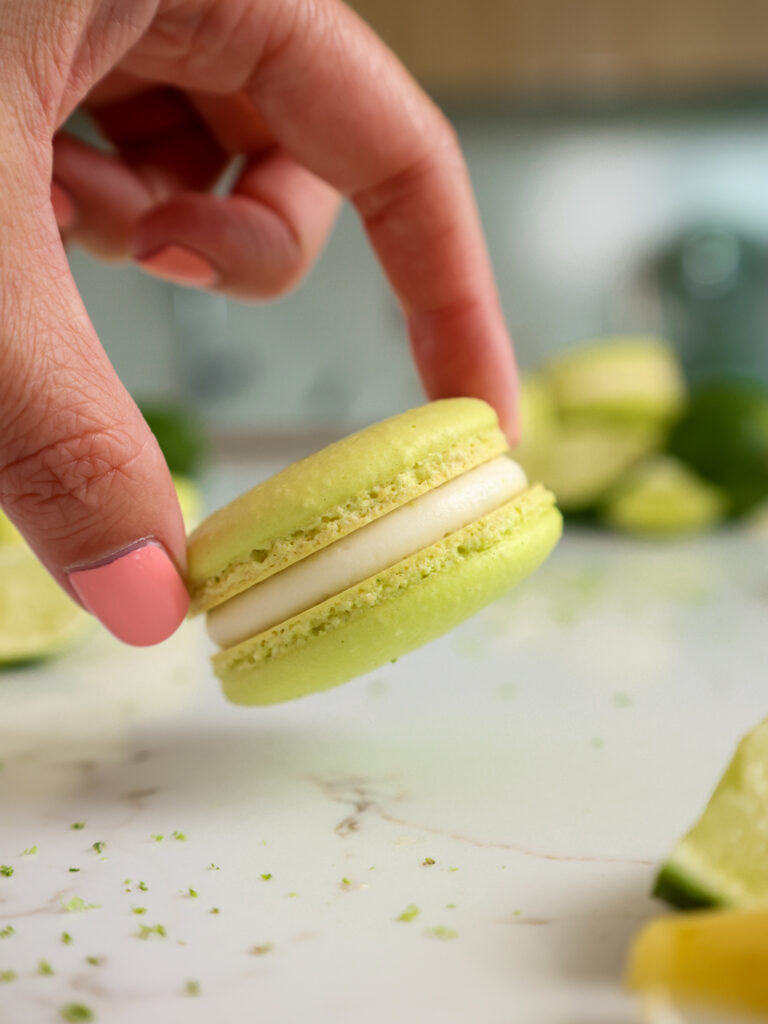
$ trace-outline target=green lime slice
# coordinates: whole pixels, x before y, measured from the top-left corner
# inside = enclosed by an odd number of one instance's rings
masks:
[[[668,456],[654,456],[634,466],[618,483],[601,511],[601,517],[606,524],[622,532],[659,537],[701,532],[714,526],[725,518],[728,506],[727,498],[722,491],[704,480],[678,460]]]
[[[76,642],[89,627],[93,620],[64,593],[26,547],[19,545],[0,547],[0,666],[50,657],[61,652]]]
[[[699,820],[677,845],[659,873],[654,890],[655,895],[673,905],[684,908],[709,906],[748,907],[768,905],[768,718],[740,742],[734,757]]]
[[[741,514],[768,497],[768,389],[755,383],[732,382],[706,386],[694,393],[684,415],[672,430],[669,440],[669,451],[685,461],[702,476],[725,491],[731,500],[733,513]]]
[[[539,480],[555,493],[559,505],[564,511],[573,512],[587,510],[599,502],[633,464],[660,446],[661,438],[657,429],[641,426],[602,426],[580,424],[565,426],[547,452],[537,454],[530,467],[523,463],[531,479]]]

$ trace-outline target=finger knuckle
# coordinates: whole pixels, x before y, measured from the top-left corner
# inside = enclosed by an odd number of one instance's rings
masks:
[[[91,530],[105,519],[105,492],[110,489],[110,505],[120,504],[120,496],[132,476],[132,468],[141,455],[141,445],[120,425],[103,426],[83,411],[68,411],[52,415],[41,431],[39,424],[34,430],[20,430],[7,450],[7,456],[0,464],[0,503],[6,506],[18,521],[33,523],[36,531],[53,536],[61,532],[72,533],[80,527]]]

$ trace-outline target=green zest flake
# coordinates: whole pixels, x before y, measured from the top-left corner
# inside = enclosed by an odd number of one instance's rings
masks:
[[[134,906],[131,908],[133,913],[137,915],[142,915],[146,913],[147,909],[141,906]]]
[[[0,938],[6,938],[11,936],[16,932],[13,926],[9,924],[0,930]]]
[[[351,880],[347,877],[346,876],[341,879],[341,884],[346,887],[351,886]]]
[[[145,892],[148,891],[148,887],[144,881],[140,881],[138,884],[138,889]]]
[[[79,1003],[69,1003],[60,1009],[60,1017],[70,1024],[87,1024],[96,1020],[95,1014],[87,1005]]]
[[[454,909],[456,908],[456,904],[454,903],[450,903],[446,905],[447,910],[448,909]]]
[[[213,863],[212,863],[208,865],[208,870],[213,870],[217,871],[220,870],[220,867]]]
[[[6,877],[10,877],[14,875],[14,870],[12,866],[8,865],[0,865],[0,876]]]
[[[167,933],[165,928],[162,924],[157,924],[152,926],[144,925],[140,925],[139,931],[135,933],[136,937],[147,941],[153,934],[163,938],[167,937]]]
[[[272,874],[270,873],[261,873],[261,878],[266,881],[271,880],[272,878]]]
[[[87,910],[96,909],[100,908],[100,904],[88,903],[79,896],[74,896],[66,903],[62,902],[62,906],[65,911],[72,912],[79,912]]]
[[[98,854],[102,853],[106,845],[105,841],[97,841],[92,844],[92,849]]]
[[[214,907],[210,909],[209,913],[212,914],[216,915],[220,914],[220,910],[218,907]]]
[[[174,831],[172,834],[173,838],[178,841],[184,841],[188,838],[185,833],[178,831]]]
[[[132,880],[130,879],[125,879],[123,885],[124,883],[124,886],[128,887],[132,884]]]
[[[290,898],[294,898],[298,896],[298,892],[292,891],[288,893],[288,897]]]
[[[37,973],[40,975],[47,976],[53,975],[54,973],[53,969],[49,961],[41,958],[38,962],[38,969]]]
[[[195,980],[187,980],[185,987],[186,994],[192,996],[198,996],[201,990],[200,983]]]
[[[156,842],[160,842],[164,839],[164,835],[156,833],[151,835],[152,840]]]
[[[85,828],[85,822],[74,822],[70,827],[71,830],[81,830]]]
[[[459,868],[454,866],[448,868],[448,870],[451,872],[455,872],[459,870]]]
[[[67,870],[72,873],[76,873],[80,871],[80,868],[76,867],[71,867]]]
[[[17,976],[16,972],[12,970],[2,970],[0,973],[0,983],[9,983],[16,980]]]
[[[420,915],[420,909],[416,904],[410,903],[395,920],[399,922],[410,922]]]
[[[190,886],[185,894],[189,898],[198,898],[199,896],[198,892]]]
[[[35,855],[38,851],[38,846],[34,845],[33,847],[27,848],[22,851],[23,856]]]
[[[444,940],[450,940],[458,938],[458,933],[456,930],[442,926],[435,926],[426,930],[426,934],[432,937]]]
[[[93,966],[97,966],[101,964],[101,958],[97,956],[87,956],[84,961]]]
[[[68,945],[72,944],[73,940],[71,935],[66,932],[61,932],[60,940],[63,944]]]
[[[431,866],[435,864],[436,862],[434,858],[430,857],[425,857],[424,861],[422,862],[422,866]]]
[[[251,948],[250,953],[254,955],[264,955],[272,951],[274,947],[272,943],[265,943],[263,944],[257,945]]]

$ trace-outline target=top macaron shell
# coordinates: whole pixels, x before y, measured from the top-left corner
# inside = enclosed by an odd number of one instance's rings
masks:
[[[364,429],[284,469],[210,516],[190,535],[188,551],[188,580],[193,613],[203,612],[437,486],[506,451],[508,446],[492,408],[480,400],[461,398],[436,401]]]

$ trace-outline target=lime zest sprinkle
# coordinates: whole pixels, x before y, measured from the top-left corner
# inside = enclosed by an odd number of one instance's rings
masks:
[[[192,996],[196,996],[200,995],[201,987],[199,981],[195,980],[188,980],[185,985],[185,991],[187,995]]]
[[[144,881],[139,881],[138,885],[138,889],[145,892],[148,891],[148,887]]]
[[[102,958],[97,956],[85,956],[85,962],[93,966],[98,966],[102,963]]]
[[[102,841],[97,841],[92,844],[92,848],[97,854],[101,854],[106,846],[106,842]]]
[[[69,1024],[87,1024],[96,1020],[95,1014],[86,1004],[78,1003],[69,1003],[62,1007],[60,1011],[60,1017]]]
[[[62,907],[65,911],[72,912],[78,912],[100,908],[100,904],[92,903],[87,903],[81,896],[74,896],[69,901],[65,902],[62,901]]]
[[[351,886],[352,882],[347,876],[341,878],[341,884],[346,887]]]
[[[148,940],[153,934],[163,938],[167,938],[167,932],[165,928],[162,924],[156,924],[151,926],[143,924],[139,926],[139,930],[135,934],[136,937],[143,940]]]
[[[420,908],[415,904],[412,903],[407,905],[403,911],[399,914],[395,920],[399,922],[410,922],[420,915]]]
[[[441,925],[439,925],[426,929],[426,935],[443,940],[452,940],[458,938],[458,931]]]
[[[17,973],[13,970],[2,970],[0,973],[0,983],[9,983],[17,979]]]
[[[298,896],[298,892],[292,891],[288,893],[288,897],[290,898],[294,898]]]
[[[12,877],[14,873],[13,867],[9,865],[0,865],[0,876],[7,877]]]
[[[85,828],[85,822],[76,822],[71,824],[70,829],[73,830],[81,830]]]
[[[151,839],[156,842],[160,842],[164,839],[164,835],[160,833],[154,833],[151,835]]]
[[[446,908],[449,909],[455,909],[457,905],[454,903],[448,903],[450,904],[446,904]]]
[[[69,867],[68,870],[71,873],[76,873],[82,870],[78,867]]]
[[[270,873],[262,873],[261,876],[262,880],[263,880],[267,881],[272,879],[272,874]]]
[[[131,910],[133,914],[139,915],[143,915],[147,912],[147,908],[142,906],[132,906]]]
[[[54,974],[54,971],[49,961],[45,959],[40,959],[38,962],[38,967],[37,974],[44,976],[49,976]]]
[[[212,862],[208,866],[208,870],[213,870],[217,871],[221,869],[220,868],[219,866]]]
[[[452,866],[448,868],[449,872],[455,872],[459,870],[459,868],[455,866]]]
[[[184,894],[188,898],[199,898],[199,893],[193,888],[190,886]]]
[[[36,854],[38,851],[38,845],[34,845],[28,848],[27,848],[22,851],[22,856],[27,856]]]
[[[63,944],[67,945],[71,945],[73,941],[72,936],[66,931],[61,933],[60,940]]]
[[[15,928],[9,924],[0,930],[0,938],[6,938],[12,936],[15,932]]]
[[[422,866],[431,866],[435,864],[436,860],[431,857],[425,857],[422,863]]]
[[[272,951],[274,947],[272,943],[268,942],[262,944],[256,945],[251,948],[250,953],[253,955],[264,955]]]
[[[209,911],[210,915],[211,914],[217,915],[221,913],[219,908],[217,907],[212,907]]]
[[[173,838],[178,841],[184,841],[187,839],[187,835],[180,831],[174,831],[172,834]]]

